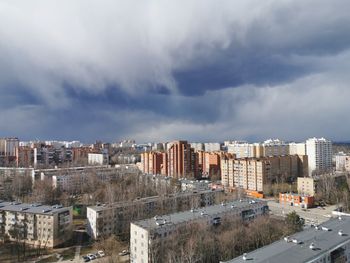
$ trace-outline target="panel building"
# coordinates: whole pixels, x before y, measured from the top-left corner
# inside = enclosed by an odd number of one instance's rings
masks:
[[[87,208],[88,229],[87,228],[88,233],[92,238],[96,239],[114,234],[119,235],[125,235],[125,231],[129,229],[131,220],[138,220],[153,216],[160,213],[169,213],[177,211],[182,211],[190,209],[194,207],[202,207],[212,205],[216,203],[220,200],[224,193],[219,190],[215,191],[207,190],[202,191],[188,192],[185,193],[173,194],[166,196],[157,196],[144,198],[128,202],[119,202],[105,205],[105,204],[94,205]]]
[[[7,239],[11,240],[15,240],[19,238],[18,234],[25,240],[27,244],[44,247],[55,247],[64,243],[71,239],[73,231],[72,207],[63,207],[58,205],[54,206],[48,206],[37,204],[27,204],[15,202],[0,202],[0,227],[2,228]]]
[[[313,173],[321,173],[328,172],[332,170],[332,142],[323,138],[311,138],[306,141],[306,152],[308,156],[309,162],[309,173],[310,177]]]
[[[210,206],[200,209],[193,209],[188,211],[165,215],[163,216],[157,216],[153,218],[134,222],[131,223],[130,230],[130,262],[135,263],[158,262],[164,262],[162,257],[157,250],[158,250],[162,243],[166,243],[172,236],[185,227],[193,223],[204,223],[209,227],[219,225],[224,222],[226,218],[242,220],[244,221],[251,220],[259,216],[266,214],[268,210],[267,203],[264,201],[242,200],[219,205]]]
[[[279,263],[283,262],[294,263],[345,263],[350,261],[350,217],[345,216],[340,219],[332,219],[314,228],[309,228],[284,239],[238,257],[224,263],[242,263],[246,262],[257,263]]]
[[[265,185],[279,181],[280,182],[285,181],[283,182],[294,181],[299,176],[304,176],[307,172],[307,156],[288,155],[284,156],[276,156],[257,158],[244,158],[240,159],[228,158],[222,158],[221,163],[222,184],[226,187],[233,188],[238,187],[246,190],[262,192]]]

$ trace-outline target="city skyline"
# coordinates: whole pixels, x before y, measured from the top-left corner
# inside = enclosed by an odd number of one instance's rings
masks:
[[[89,1],[65,2],[33,1],[29,4],[10,0],[0,2],[0,70],[0,94],[1,126],[0,137],[15,135],[26,140],[33,138],[77,139],[83,141],[91,141],[96,138],[109,141],[125,138],[134,138],[138,141],[165,141],[183,137],[191,141],[216,140],[236,138],[254,141],[277,137],[283,139],[301,140],[312,136],[329,138],[334,141],[348,141],[350,128],[346,113],[350,107],[347,101],[350,91],[347,86],[348,78],[350,40],[348,36],[350,18],[347,13],[349,3],[343,0],[298,2],[290,1],[223,1],[220,5],[211,1],[162,2],[154,1],[144,3],[108,1],[103,5]]]

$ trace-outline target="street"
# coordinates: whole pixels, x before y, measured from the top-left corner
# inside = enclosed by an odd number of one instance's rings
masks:
[[[280,217],[284,217],[289,213],[293,211],[294,211],[301,217],[305,219],[305,223],[308,225],[309,224],[320,224],[328,220],[332,217],[332,211],[338,207],[336,205],[324,207],[325,208],[319,208],[303,209],[297,206],[290,206],[286,204],[280,204],[273,200],[268,201],[268,203],[270,211],[270,215],[272,215]]]

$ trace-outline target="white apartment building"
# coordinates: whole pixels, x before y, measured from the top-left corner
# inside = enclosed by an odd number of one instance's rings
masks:
[[[0,226],[3,230],[8,240],[16,240],[19,236],[12,236],[13,232],[21,233],[21,236],[25,238],[27,244],[35,246],[47,247],[51,248],[62,244],[71,239],[73,231],[72,207],[63,207],[59,205],[53,206],[46,206],[38,204],[24,204],[16,202],[0,202]]]
[[[204,144],[202,143],[190,143],[191,147],[192,148],[196,151],[204,151]]]
[[[91,165],[102,165],[106,164],[105,159],[103,154],[97,153],[88,153],[88,164]]]
[[[280,140],[276,139],[270,139],[260,143],[249,143],[242,141],[237,141],[233,142],[227,146],[228,152],[236,155],[236,158],[254,158],[254,157],[258,158],[263,157],[274,156],[289,155],[289,145]]]
[[[168,238],[171,238],[173,234],[192,223],[206,223],[208,227],[215,225],[219,225],[223,222],[225,218],[236,218],[244,221],[251,220],[257,217],[268,213],[268,207],[265,201],[248,200],[235,201],[207,207],[200,209],[193,209],[188,211],[165,215],[163,216],[155,216],[154,218],[133,222],[130,224],[130,262],[135,263],[160,262],[165,262],[157,250],[160,243],[166,242]]]
[[[348,160],[350,156],[349,156],[343,152],[340,152],[336,154],[335,154],[334,158],[335,156],[336,171],[344,171],[346,170],[346,166],[347,160]]]
[[[87,231],[90,236],[95,239],[112,235],[112,234],[121,235],[125,234],[125,231],[129,229],[130,223],[133,220],[139,220],[144,218],[153,216],[158,213],[170,213],[176,211],[182,211],[187,210],[193,207],[203,207],[215,204],[224,193],[220,190],[206,190],[204,191],[198,191],[174,194],[166,196],[157,196],[144,198],[128,202],[120,202],[109,204],[100,204],[87,207],[87,214],[88,226]]]
[[[221,149],[221,147],[220,143],[204,143],[204,150],[207,152],[211,152],[220,151]]]
[[[228,153],[235,154],[236,156],[236,158],[249,158],[256,157],[256,145],[248,143],[249,142],[239,141],[234,141],[227,145],[227,149]]]
[[[296,143],[294,142],[289,144],[289,154],[292,155],[307,155],[306,152],[306,144],[304,143]]]
[[[310,177],[313,173],[318,172],[322,173],[323,172],[331,171],[332,169],[332,142],[324,138],[311,138],[306,141],[306,152],[308,156],[309,170]]]
[[[284,142],[278,139],[270,139],[263,142],[263,143],[257,146],[258,148],[257,153],[257,157],[277,156],[285,155],[289,155],[289,144],[287,144]]]
[[[284,239],[243,255],[224,263],[243,263],[247,262],[256,263],[279,263],[283,262],[294,263],[343,263],[350,262],[350,217],[346,216],[339,218],[335,218],[328,221],[319,226],[309,228]]]

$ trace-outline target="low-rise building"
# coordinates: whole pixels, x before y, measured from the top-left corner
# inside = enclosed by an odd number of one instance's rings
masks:
[[[27,204],[15,202],[6,202],[0,201],[0,227],[4,232],[5,236],[10,240],[23,239],[28,244],[35,246],[48,247],[52,248],[62,244],[70,240],[73,232],[72,207],[63,207],[59,205],[53,206],[48,206],[37,204]]]
[[[350,217],[343,216],[340,220],[338,218],[329,220],[321,225],[314,228],[309,228],[284,239],[238,257],[224,263],[242,263],[246,262],[257,263],[279,263],[283,262],[294,263],[342,263],[349,262],[350,258]]]
[[[138,220],[150,217],[159,214],[169,213],[177,211],[182,211],[196,207],[202,207],[212,205],[218,202],[223,194],[223,191],[219,190],[216,191],[209,190],[205,191],[199,191],[184,193],[173,194],[166,196],[158,196],[143,198],[128,202],[121,202],[110,204],[100,204],[87,207],[88,233],[91,237],[95,239],[112,235],[112,234],[121,235],[125,235],[129,229],[130,223],[133,220]]]
[[[298,206],[305,209],[310,208],[314,206],[314,198],[313,196],[303,195],[292,193],[280,193],[279,196],[279,202],[282,204],[284,204],[292,206]]]
[[[208,227],[218,225],[225,222],[225,218],[236,218],[244,221],[251,220],[259,216],[266,214],[268,210],[266,201],[244,200],[206,207],[202,209],[194,209],[182,212],[161,216],[157,216],[153,218],[134,222],[131,223],[130,230],[130,262],[135,263],[157,262],[161,262],[161,255],[158,254],[157,249],[162,242],[166,242],[168,238],[171,238],[177,231],[191,223],[202,223],[207,224]]]
[[[299,194],[304,195],[315,196],[316,190],[316,184],[315,179],[314,179],[310,177],[298,177],[297,180],[297,189]]]

